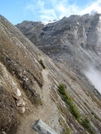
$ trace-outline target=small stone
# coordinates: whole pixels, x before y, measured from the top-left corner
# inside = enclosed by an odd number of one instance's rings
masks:
[[[25,106],[25,103],[22,98],[20,98],[16,101],[17,103],[17,105],[18,107]]]
[[[2,134],[6,134],[6,132],[4,131],[2,131]]]
[[[17,96],[19,96],[20,98],[21,94],[21,93],[19,89],[17,88],[15,92]]]
[[[25,111],[25,107],[18,107],[18,110],[20,114],[23,114]]]
[[[17,100],[20,98],[14,93],[12,93],[13,98]]]

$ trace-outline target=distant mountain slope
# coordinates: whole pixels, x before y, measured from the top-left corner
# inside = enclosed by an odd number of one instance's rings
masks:
[[[25,21],[20,24],[16,25],[21,31],[23,33],[40,49],[52,58],[58,65],[61,69],[65,67],[65,74],[66,72],[71,74],[73,71],[77,76],[80,73],[88,74],[89,71],[92,72],[92,69],[95,73],[97,69],[100,73],[101,71],[101,39],[100,34],[101,36],[101,16],[100,14],[96,14],[92,15],[87,14],[82,16],[73,15],[68,18],[64,17],[62,20],[44,25],[40,22],[30,22]],[[98,87],[96,83],[93,83],[96,89],[97,86]],[[101,93],[101,88],[97,88],[100,93]],[[91,78],[89,79],[93,81]]]
[[[40,128],[37,132],[31,127],[36,120],[40,119],[46,123],[50,127],[58,134],[87,134],[88,132],[92,134],[95,133],[100,134],[101,130],[101,96],[83,73],[85,65],[83,67],[83,61],[81,65],[79,62],[72,64],[70,62],[71,67],[70,69],[66,66],[69,61],[64,63],[65,62],[60,62],[60,57],[59,60],[56,52],[51,55],[56,54],[56,60],[54,61],[59,61],[55,64],[52,59],[47,56],[41,51],[33,44],[14,26],[9,22],[2,16],[0,16],[0,134],[5,134],[3,133],[10,134],[40,134]],[[40,23],[35,23],[35,28],[37,32],[42,30],[43,25]],[[42,43],[41,38],[39,33],[36,38],[36,43],[39,39],[40,44]],[[100,71],[99,65],[97,66],[99,70]],[[96,63],[98,59],[96,57]],[[31,26],[29,24],[28,28]],[[77,69],[77,64],[78,63],[78,67]]]

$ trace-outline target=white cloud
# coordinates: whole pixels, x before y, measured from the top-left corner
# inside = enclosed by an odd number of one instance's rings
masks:
[[[101,0],[96,0],[96,2],[89,3],[88,1],[88,5],[85,6],[87,7],[82,6],[84,7],[80,7],[75,3],[71,4],[70,6],[69,1],[70,0],[52,0],[48,1],[44,0],[38,0],[35,4],[35,1],[33,0],[31,1],[34,1],[25,8],[30,11],[34,14],[37,14],[41,20],[47,20],[60,19],[65,16],[67,16],[67,17],[74,14],[81,15],[88,13],[91,13],[93,11],[98,11],[96,12],[101,13]],[[46,6],[47,2],[48,3],[52,6],[50,7]]]
[[[87,6],[82,8],[83,7],[79,7],[76,3],[70,5],[68,2],[65,1],[67,0],[63,1],[65,0],[62,1],[58,3],[57,2],[56,9],[59,13],[60,13],[59,18],[60,19],[65,16],[67,16],[67,17],[74,14],[81,15],[85,14],[90,13],[93,11],[98,11],[96,12],[101,13],[101,0],[97,0],[96,2],[89,3]]]
[[[57,16],[53,7],[52,9],[45,8],[45,2],[41,0],[38,0],[37,4],[35,6],[34,2],[33,4],[30,4],[25,8],[30,11],[34,14],[38,14],[41,20],[50,20],[57,19]]]
[[[56,20],[57,17],[54,11],[55,10],[50,10],[44,9],[46,10],[42,10],[40,13],[41,13],[40,18],[43,20],[53,20],[55,18]]]
[[[85,74],[92,84],[93,86],[94,84],[94,86],[99,92],[101,95],[101,72],[100,72],[97,70],[91,67],[88,69],[89,70],[85,72]]]
[[[101,0],[97,0],[97,1],[90,4],[84,9],[81,11],[81,14],[90,13],[93,11],[98,11],[96,12],[101,13]]]
[[[53,9],[49,9],[45,8],[45,3],[43,1],[39,0],[38,3],[38,7],[40,7],[39,14],[40,12],[40,18],[43,20],[50,20],[58,17],[56,15],[55,13],[55,10]]]
[[[76,6],[76,4],[70,5],[69,5],[65,3],[59,2],[61,3],[57,4],[56,9],[59,13],[60,15],[59,14],[59,19],[60,19],[65,16],[69,16],[73,14],[78,14],[79,12],[79,7]]]

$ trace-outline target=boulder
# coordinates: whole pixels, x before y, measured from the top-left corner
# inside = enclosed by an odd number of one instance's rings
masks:
[[[36,121],[32,126],[33,130],[34,128],[36,132],[37,130],[38,134],[58,134],[53,130],[45,123],[40,119]]]

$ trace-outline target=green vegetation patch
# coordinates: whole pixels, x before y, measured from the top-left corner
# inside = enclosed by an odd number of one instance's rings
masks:
[[[46,69],[46,67],[43,62],[41,58],[41,60],[39,62],[43,68],[44,69]]]
[[[58,90],[60,94],[62,99],[67,105],[68,108],[69,106],[69,109],[73,116],[78,120],[80,118],[80,114],[75,104],[74,104],[72,99],[69,94],[66,90],[64,84],[61,84],[58,86]]]
[[[58,89],[59,92],[62,99],[67,105],[67,106],[72,114],[75,118],[83,127],[84,128],[91,134],[95,134],[95,133],[92,127],[88,118],[86,117],[81,118],[83,119],[80,118],[81,116],[75,104],[74,104],[72,99],[68,92],[66,90],[64,84],[59,84]],[[63,134],[69,134],[65,132],[67,131],[63,131]]]
[[[89,133],[94,134],[94,130],[93,132],[89,119],[86,117],[83,119],[82,120],[81,124]]]

